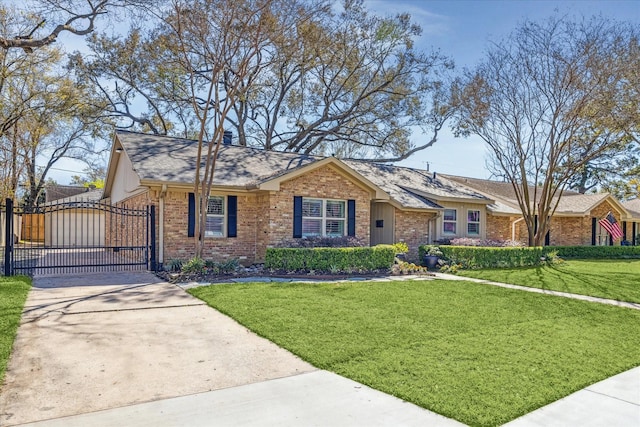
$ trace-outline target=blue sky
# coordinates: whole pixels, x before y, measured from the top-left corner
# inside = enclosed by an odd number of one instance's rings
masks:
[[[524,19],[543,20],[556,13],[573,17],[600,15],[619,20],[624,20],[640,25],[640,0],[614,1],[523,1],[471,1],[453,0],[445,1],[423,0],[364,0],[370,10],[383,15],[407,12],[423,27],[423,33],[417,44],[421,48],[429,50],[435,48],[454,59],[459,71],[464,67],[471,68],[482,58],[489,41],[497,41],[506,36]],[[490,178],[485,166],[486,151],[482,141],[477,136],[465,139],[453,137],[449,131],[442,133],[434,146],[416,154],[399,164],[443,173],[482,178]],[[54,169],[50,175],[60,183],[66,184],[74,173]],[[56,167],[80,172],[83,166],[71,161],[60,162]],[[417,142],[431,136],[415,134],[413,139]],[[65,38],[65,42],[79,42]]]
[[[453,58],[458,68],[471,68],[482,58],[489,41],[497,41],[505,37],[525,19],[542,20],[556,13],[573,17],[600,15],[618,20],[623,20],[640,25],[640,1],[480,1],[380,0],[366,0],[369,9],[382,14],[395,14],[401,12],[409,12],[415,21],[423,27],[423,34],[417,45],[425,49],[437,48],[444,54]],[[439,139],[434,146],[416,154],[399,165],[425,169],[428,161],[430,170],[444,173],[482,178],[490,178],[485,166],[486,151],[482,141],[475,136],[467,139],[455,138],[447,131]],[[421,135],[416,134],[413,140],[420,141]]]

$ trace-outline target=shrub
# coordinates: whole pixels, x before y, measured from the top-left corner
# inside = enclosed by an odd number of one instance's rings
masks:
[[[615,259],[636,258],[640,258],[640,246],[558,246],[551,248],[557,251],[559,257],[564,258],[602,259]]]
[[[392,273],[397,275],[406,274],[428,274],[428,271],[426,267],[421,266],[408,262],[402,261],[392,266]]]
[[[205,261],[198,257],[194,257],[187,261],[182,267],[182,272],[190,274],[202,274],[205,270]]]
[[[521,241],[505,240],[479,239],[475,238],[456,238],[449,241],[452,246],[470,246],[493,247],[523,247],[524,245]]]
[[[395,252],[392,245],[382,245],[374,247],[323,248],[267,248],[265,260],[265,267],[270,269],[283,270],[291,272],[308,271],[341,272],[366,271],[373,271],[391,268],[394,262]]]
[[[352,236],[330,237],[324,237],[318,236],[316,237],[307,237],[283,241],[275,246],[279,248],[316,248],[321,247],[325,248],[346,247],[366,247],[365,243],[360,239]]]
[[[168,271],[175,272],[179,272],[182,270],[183,262],[182,260],[176,259],[170,259],[164,268]]]
[[[406,254],[409,250],[408,245],[404,242],[398,242],[392,245],[394,248],[396,254]]]
[[[486,247],[464,246],[439,246],[444,258],[450,263],[459,265],[463,268],[471,269],[480,268],[502,268],[539,265],[543,262],[546,255],[550,250],[542,247]],[[429,245],[424,245],[419,248],[421,259],[423,259],[426,252],[430,249]]]

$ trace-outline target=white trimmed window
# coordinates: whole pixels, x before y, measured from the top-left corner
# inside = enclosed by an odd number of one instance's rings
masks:
[[[224,237],[225,213],[225,196],[210,196],[208,199],[205,232],[205,237]]]
[[[451,235],[457,233],[457,211],[454,209],[445,209],[443,216],[443,233]]]
[[[467,217],[467,235],[480,235],[480,210],[468,210]]]
[[[328,237],[337,237],[345,235],[346,227],[346,202],[341,200],[315,199],[307,198],[303,198],[302,205],[302,237],[309,237],[319,236]]]

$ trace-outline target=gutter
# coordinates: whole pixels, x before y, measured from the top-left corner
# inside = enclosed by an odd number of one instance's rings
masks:
[[[159,197],[159,215],[158,250],[158,262],[159,266],[162,266],[164,261],[164,218],[165,198],[167,191],[167,185],[163,183]],[[155,223],[153,226],[155,227]]]
[[[514,241],[515,241],[515,237],[516,225],[517,223],[524,220],[524,218],[523,216],[512,222],[512,233],[511,240]]]

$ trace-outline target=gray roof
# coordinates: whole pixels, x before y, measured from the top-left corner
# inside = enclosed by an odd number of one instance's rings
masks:
[[[564,213],[585,213],[589,211],[598,204],[605,200],[609,195],[609,193],[581,194],[575,193],[577,194],[564,194],[561,198],[556,212]]]
[[[429,172],[422,170],[354,160],[341,160],[350,168],[389,194],[391,198],[403,207],[425,209],[442,209],[439,200],[463,199],[487,204],[493,202],[489,198],[466,186],[443,177],[434,178]],[[119,130],[115,133],[133,166],[134,170],[141,180],[179,184],[192,184],[194,179],[195,161],[197,154],[197,141],[167,136],[152,135]],[[221,145],[214,175],[214,185],[248,188],[281,176],[326,158],[295,153],[279,152],[232,145]]]
[[[152,135],[119,130],[115,134],[132,163],[134,170],[142,180],[189,184],[193,184],[197,151],[197,141],[167,136]],[[289,172],[312,163],[322,158],[302,154],[277,152],[231,145],[221,145],[216,165],[213,183],[217,185],[224,185],[238,187],[248,187]]]
[[[77,194],[85,193],[89,190],[83,186],[76,186],[66,185],[52,184],[50,185],[46,185],[45,192],[45,201],[50,202],[56,200],[73,196]]]
[[[636,219],[640,219],[640,198],[635,198],[630,200],[622,202],[623,207],[631,214],[632,218]]]
[[[489,203],[490,199],[467,187],[439,176],[435,177],[427,171],[416,169],[355,160],[342,160],[346,165],[353,169],[389,194],[391,198],[403,206],[409,208],[431,208],[442,209],[439,201],[449,199],[465,199],[475,201],[479,203]]]
[[[48,206],[51,205],[55,205],[63,203],[78,202],[97,202],[102,200],[104,191],[103,189],[93,189],[95,190],[84,191],[84,192],[67,197],[54,200],[44,204]]]
[[[521,214],[521,212],[511,183],[505,182],[481,179],[446,175],[446,177],[454,181],[468,186],[490,196],[497,198],[496,203],[488,206],[489,210],[493,212],[507,214]],[[563,192],[558,206],[556,210],[557,214],[586,213],[610,196],[608,193],[582,194],[569,190]],[[530,194],[533,195],[534,187],[530,185]]]

